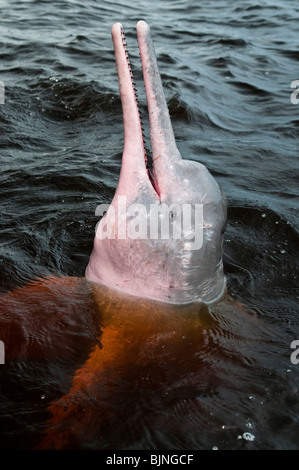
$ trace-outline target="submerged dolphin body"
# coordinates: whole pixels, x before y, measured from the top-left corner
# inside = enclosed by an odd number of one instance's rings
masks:
[[[120,94],[122,103],[124,127],[124,147],[119,182],[112,202],[107,212],[98,225],[92,253],[86,271],[86,278],[96,284],[101,284],[141,297],[177,304],[201,301],[208,304],[216,302],[223,296],[226,286],[222,260],[222,234],[226,220],[226,199],[218,185],[204,165],[197,162],[182,159],[177,148],[159,73],[149,27],[143,20],[137,23],[137,34],[142,64],[149,115],[153,168],[153,177],[148,169],[147,160],[137,99],[122,25],[117,23],[111,28],[118,74]],[[145,224],[147,237],[128,236],[129,224],[134,222],[133,214],[128,214],[128,207],[137,207],[143,218],[139,225]],[[169,236],[165,237],[161,233],[161,225],[157,230],[158,236],[152,236],[152,222],[154,214],[161,223],[169,222]],[[183,209],[189,210],[190,224],[183,224],[182,220],[185,214]],[[196,209],[201,209],[201,217],[196,218]]]

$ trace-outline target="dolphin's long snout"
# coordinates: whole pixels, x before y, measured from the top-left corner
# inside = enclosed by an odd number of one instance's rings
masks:
[[[144,21],[139,21],[136,28],[143,73],[149,117],[154,179],[154,188],[158,196],[164,195],[167,191],[167,180],[172,164],[181,160],[180,154],[177,148],[167,105],[158,68],[155,51],[148,24]],[[123,112],[124,128],[124,152],[122,164],[123,175],[127,178],[130,172],[137,171],[143,174],[147,173],[147,159],[138,104],[136,98],[135,85],[128,55],[123,27],[121,23],[116,23],[112,28],[112,36],[115,54]]]
[[[141,177],[147,177],[146,173],[146,153],[144,143],[139,109],[136,97],[135,86],[132,72],[127,50],[126,42],[123,27],[121,23],[117,23],[113,25],[111,33],[114,47],[115,57],[118,75],[119,87],[123,113],[124,133],[124,146],[120,182],[128,179],[128,176],[138,172]]]

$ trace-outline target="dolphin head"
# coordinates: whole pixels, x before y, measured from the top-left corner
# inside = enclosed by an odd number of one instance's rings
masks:
[[[96,214],[101,215],[107,210],[97,226],[93,249],[86,271],[86,278],[94,283],[114,288],[135,296],[176,304],[195,302],[214,303],[222,297],[226,287],[222,258],[222,234],[226,220],[226,198],[216,182],[204,165],[182,158],[177,148],[163,89],[149,27],[143,20],[137,23],[137,35],[142,65],[149,117],[152,155],[152,172],[148,165],[138,104],[122,24],[116,23],[112,28],[112,33],[122,105],[124,126],[124,145],[119,182],[113,199],[109,207],[99,206]]]

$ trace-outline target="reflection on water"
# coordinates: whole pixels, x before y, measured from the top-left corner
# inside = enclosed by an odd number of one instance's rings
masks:
[[[132,8],[123,5],[115,18],[115,4],[109,1],[97,2],[10,2],[1,2],[1,80],[5,85],[5,104],[0,106],[1,185],[0,258],[0,340],[5,342],[6,363],[0,367],[0,448],[30,448],[55,445],[77,448],[124,449],[271,449],[298,448],[298,365],[290,363],[291,342],[299,338],[298,317],[298,163],[298,105],[291,104],[292,81],[298,79],[298,5],[271,0],[261,5],[249,0],[237,5],[233,2],[173,2],[140,2]],[[135,31],[136,22],[143,17],[150,24],[157,51],[159,65],[181,156],[205,163],[225,191],[229,206],[227,228],[224,239],[224,259],[229,291],[235,300],[228,300],[210,311],[196,305],[189,311],[165,312],[166,306],[132,304],[103,292],[98,305],[82,277],[91,251],[96,223],[95,208],[101,203],[110,203],[118,180],[123,142],[122,116],[110,30],[114,21],[123,21],[138,84],[141,76]],[[144,93],[138,86],[142,113],[146,116]],[[148,138],[147,121],[144,116],[145,132]]]

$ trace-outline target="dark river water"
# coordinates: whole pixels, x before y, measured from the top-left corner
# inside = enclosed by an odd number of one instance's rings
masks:
[[[108,376],[98,378],[95,372],[91,385],[76,395],[76,408],[63,430],[69,436],[64,447],[82,449],[299,449],[299,365],[291,357],[291,342],[299,340],[298,291],[298,206],[299,96],[291,85],[299,76],[299,4],[294,1],[270,0],[261,1],[141,1],[133,3],[89,0],[37,1],[0,0],[0,75],[5,91],[0,108],[0,291],[0,338],[5,344],[6,361],[0,368],[0,448],[29,449],[38,447],[45,430],[52,426],[54,434],[59,425],[51,423],[50,404],[65,396],[63,407],[70,410],[67,396],[74,376],[94,350],[98,336],[95,308],[82,278],[92,249],[97,205],[111,201],[118,181],[123,145],[123,124],[116,69],[110,31],[116,21],[123,23],[139,92],[140,103],[147,136],[146,108],[135,25],[140,18],[149,22],[178,147],[183,157],[204,163],[227,194],[228,218],[224,241],[224,264],[230,294],[246,307],[246,314],[223,311],[206,313],[205,327],[197,335],[189,330],[189,349],[179,340],[167,343],[168,354],[157,346],[134,367],[130,360]],[[7,302],[7,292],[22,287],[35,278],[66,276],[75,280],[58,292],[55,280],[47,290],[47,279],[41,289],[21,290],[11,302]],[[45,353],[32,354],[36,343]],[[62,351],[62,344],[67,344],[68,354]]]

